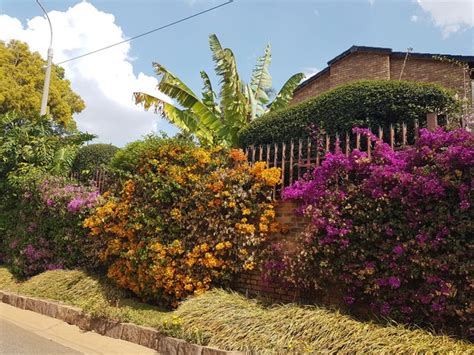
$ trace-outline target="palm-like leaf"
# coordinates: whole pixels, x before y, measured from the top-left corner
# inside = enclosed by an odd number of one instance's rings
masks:
[[[135,103],[142,105],[145,110],[149,110],[151,108],[163,118],[167,120],[174,125],[185,132],[190,132],[196,135],[196,137],[203,141],[203,143],[212,144],[213,136],[211,132],[204,126],[199,124],[198,118],[194,113],[189,110],[182,110],[152,95],[141,92],[134,93]]]
[[[155,113],[161,113],[162,111],[162,106],[164,103],[164,101],[152,95],[147,94],[142,92],[135,92],[133,95],[135,103],[135,104],[139,104],[143,106],[143,107],[147,112],[150,108],[154,108]]]
[[[253,119],[264,113],[269,101],[269,94],[272,83],[269,68],[271,61],[271,46],[267,46],[263,56],[259,58],[251,79],[250,84],[244,84],[241,80],[237,71],[236,61],[233,53],[230,49],[222,47],[216,35],[209,36],[209,42],[216,73],[220,78],[219,104],[208,75],[203,70],[201,74],[204,84],[201,99],[177,77],[160,64],[154,63],[157,75],[161,77],[158,88],[163,93],[174,99],[180,105],[177,107],[158,98],[141,92],[134,93],[135,103],[143,105],[146,110],[153,108],[172,123],[184,131],[194,134],[204,143],[213,144],[236,144],[239,130]],[[293,91],[301,79],[303,74],[297,74],[287,81],[276,98],[270,109],[274,110],[286,106],[292,97]]]
[[[215,63],[215,70],[217,75],[221,77],[220,103],[224,119],[233,126],[236,121],[245,124],[248,120],[249,113],[246,103],[246,98],[243,92],[242,83],[239,76],[235,59],[233,52],[227,48],[223,49],[216,35],[212,34],[209,39],[210,47],[213,54],[212,57]]]
[[[216,131],[220,129],[222,125],[222,122],[219,116],[217,115],[198,98],[197,95],[178,78],[169,71],[163,66],[157,63],[153,64],[158,75],[163,75],[157,88],[163,93],[175,99],[179,104],[187,109],[192,113],[197,116],[200,125],[202,125],[207,131]]]
[[[256,100],[254,96],[254,93],[251,88],[250,84],[247,84],[245,88],[246,88],[245,93],[246,98],[247,96],[250,111],[250,115],[252,118],[253,120],[257,115],[258,105]]]
[[[77,146],[63,146],[58,149],[55,153],[52,159],[50,170],[53,174],[64,175],[68,173],[72,167],[74,159],[76,155],[77,151]]]
[[[289,78],[280,91],[277,95],[275,99],[271,104],[269,111],[273,111],[281,109],[287,106],[289,102],[293,97],[293,92],[304,77],[304,73],[298,73]]]
[[[220,118],[196,96],[192,90],[188,87],[178,78],[161,65],[154,62],[154,66],[157,74],[162,76],[158,88],[161,92],[173,98],[182,106],[198,117],[200,126],[201,124],[206,130],[211,131],[220,129],[221,125]],[[153,106],[158,109],[160,105],[168,104],[160,99],[144,93],[134,93],[135,101],[138,104],[143,104],[144,108],[147,109]],[[172,122],[170,117],[167,118]]]
[[[271,76],[269,72],[269,67],[271,63],[271,46],[268,44],[265,49],[264,55],[262,57],[258,58],[256,66],[253,72],[250,84],[251,90],[253,91],[254,97],[258,104],[256,114],[259,115],[264,113],[269,100],[267,92],[271,89],[272,85],[272,80]],[[252,119],[256,116],[252,115]]]
[[[195,134],[198,139],[204,144],[208,145],[212,145],[214,143],[215,139],[213,132],[209,130],[204,126],[199,124],[198,117],[188,110],[181,110],[172,105],[168,103],[164,103],[162,106],[163,114],[167,119],[185,132],[189,132]]]
[[[209,37],[209,42],[212,53],[212,58],[214,62],[218,62],[222,57],[222,53],[223,49],[220,43],[220,42],[215,34],[211,34]]]
[[[200,74],[204,85],[202,91],[202,100],[203,104],[207,106],[213,113],[220,116],[220,111],[219,107],[216,103],[216,95],[214,91],[213,90],[212,85],[210,79],[208,75],[205,71],[201,71]]]
[[[135,102],[142,105],[146,110],[152,108],[157,113],[182,130],[186,132],[191,132],[205,144],[213,144],[213,135],[210,130],[199,122],[198,116],[189,110],[181,110],[170,104],[154,96],[141,92],[139,93],[134,93]]]

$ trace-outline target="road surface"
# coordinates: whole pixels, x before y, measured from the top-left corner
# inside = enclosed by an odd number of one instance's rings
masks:
[[[73,355],[84,354],[116,354],[139,355],[158,354],[151,349],[128,342],[103,336],[93,332],[84,332],[76,326],[70,325],[62,321],[29,311],[20,309],[0,302],[0,355],[8,355],[23,354],[27,355],[46,354],[50,355],[61,354],[69,354]]]

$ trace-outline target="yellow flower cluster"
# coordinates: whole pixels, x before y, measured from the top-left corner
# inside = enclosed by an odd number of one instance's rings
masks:
[[[204,166],[210,163],[211,161],[211,157],[209,153],[205,150],[201,148],[196,148],[192,153],[193,158],[196,159],[197,164],[201,166]]]
[[[229,280],[233,273],[243,270],[253,270],[257,265],[258,248],[267,238],[268,234],[278,230],[271,196],[273,188],[280,180],[280,170],[273,168],[268,170],[265,163],[248,164],[244,153],[240,150],[206,149],[186,144],[170,143],[153,152],[147,152],[136,176],[125,183],[119,196],[109,196],[84,223],[91,236],[99,239],[104,247],[99,256],[109,265],[108,276],[120,286],[131,290],[142,298],[173,306],[188,295],[201,293],[224,280]]]
[[[241,162],[246,161],[246,157],[244,152],[240,149],[231,149],[230,153],[229,155],[234,162]]]

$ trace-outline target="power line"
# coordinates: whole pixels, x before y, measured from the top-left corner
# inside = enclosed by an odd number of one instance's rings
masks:
[[[194,14],[175,21],[162,26],[140,34],[127,39],[107,46],[84,54],[62,61],[54,64],[58,65],[91,55],[119,45],[136,39],[150,34],[155,32],[175,25],[186,21],[204,14],[215,10],[221,7],[228,5],[235,0],[229,0],[226,2],[221,4],[207,9]]]

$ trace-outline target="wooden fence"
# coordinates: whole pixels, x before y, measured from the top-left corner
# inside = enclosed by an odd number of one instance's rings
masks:
[[[316,138],[311,138],[294,140],[290,139],[288,142],[276,143],[248,147],[244,150],[249,162],[265,161],[268,167],[277,167],[281,169],[281,186],[274,191],[274,197],[280,197],[283,188],[291,185],[305,174],[321,164],[328,152],[342,152],[347,156],[355,149],[366,152],[370,159],[374,144],[368,136],[357,133],[347,132],[342,135],[321,134]],[[418,121],[414,121],[410,124],[404,123],[382,127],[369,131],[381,140],[390,145],[393,150],[401,149],[416,142],[419,136],[420,127]],[[437,114],[427,114],[427,128],[432,131],[438,127]]]
[[[88,184],[96,188],[101,194],[108,190],[110,186],[115,184],[118,182],[119,178],[110,174],[105,169],[99,169],[91,173],[71,172],[68,177],[80,183]]]
[[[369,138],[358,133],[347,132],[342,135],[333,135],[323,134],[317,139],[302,139],[256,146],[251,146],[245,149],[246,156],[249,162],[265,161],[268,167],[277,167],[281,169],[281,176],[282,184],[274,190],[274,197],[279,198],[284,187],[290,186],[305,174],[321,164],[325,155],[329,152],[341,151],[348,156],[352,150],[356,149],[366,152],[370,158],[373,148],[373,144]],[[394,149],[400,149],[412,144],[418,139],[420,126],[416,120],[410,124],[405,123],[383,127],[378,127],[373,133],[380,139],[387,143]],[[82,182],[88,181],[102,193],[106,191],[109,187],[119,182],[118,176],[112,176],[103,170],[98,170],[91,174],[87,175],[76,173],[71,173],[70,177]],[[427,114],[427,128],[434,131],[438,125],[437,114]]]

